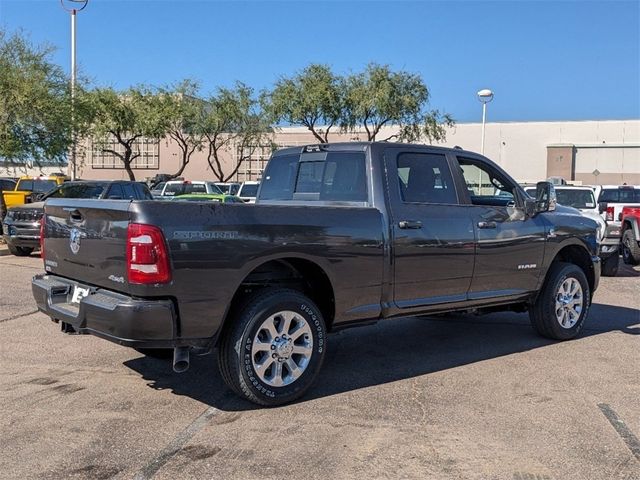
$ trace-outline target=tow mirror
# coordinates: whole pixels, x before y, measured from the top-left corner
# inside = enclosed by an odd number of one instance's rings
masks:
[[[606,203],[608,202],[599,202],[598,205],[598,210],[600,214],[604,213],[607,209],[608,204]]]
[[[555,189],[552,183],[544,181],[537,183],[536,188],[536,205],[535,209],[537,213],[549,211],[553,211],[556,209],[557,201]]]

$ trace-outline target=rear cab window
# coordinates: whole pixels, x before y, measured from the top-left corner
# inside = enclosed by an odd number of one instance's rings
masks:
[[[50,191],[57,186],[57,182],[54,180],[43,180],[38,179],[34,180],[19,180],[18,185],[16,190],[27,191],[38,193],[45,193]]]
[[[600,193],[598,200],[599,203],[640,203],[640,190],[632,187],[622,187],[620,188],[611,188],[603,189]]]
[[[263,201],[268,200],[285,200],[319,202],[345,202],[362,204],[368,201],[368,197],[365,152],[356,151],[331,151],[323,152],[278,155],[272,158],[267,167],[263,176],[259,199]]]

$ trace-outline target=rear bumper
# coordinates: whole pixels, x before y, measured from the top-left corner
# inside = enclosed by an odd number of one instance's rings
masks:
[[[170,348],[178,346],[191,346],[194,342],[184,342],[177,338],[177,315],[173,302],[168,299],[158,299],[150,300],[133,298],[122,294],[103,289],[81,285],[68,279],[48,274],[39,274],[32,279],[32,293],[39,309],[53,320],[63,322],[63,330],[70,333],[91,334],[122,345],[141,348]],[[78,303],[71,303],[75,287],[88,288],[90,293]]]

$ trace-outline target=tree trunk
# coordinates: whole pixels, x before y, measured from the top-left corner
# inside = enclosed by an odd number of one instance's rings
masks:
[[[132,159],[132,149],[129,147],[125,147],[125,155],[123,159],[124,167],[131,181],[135,181],[135,175],[131,167]]]

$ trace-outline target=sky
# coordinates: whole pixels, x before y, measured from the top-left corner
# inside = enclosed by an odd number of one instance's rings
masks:
[[[231,1],[90,0],[86,9],[78,14],[78,61],[81,72],[96,85],[123,88],[140,83],[162,86],[188,77],[199,81],[204,94],[213,92],[218,86],[231,86],[237,79],[259,90],[271,87],[278,78],[295,73],[310,63],[326,63],[341,75],[361,70],[371,61],[422,75],[431,93],[431,107],[450,113],[459,122],[481,122],[481,105],[476,96],[478,89],[491,88],[496,95],[488,108],[488,121],[640,119],[640,1],[447,1]],[[69,72],[70,44],[70,19],[57,0],[0,0],[0,28],[10,31],[22,30],[35,43],[47,43],[57,48],[52,58]]]

